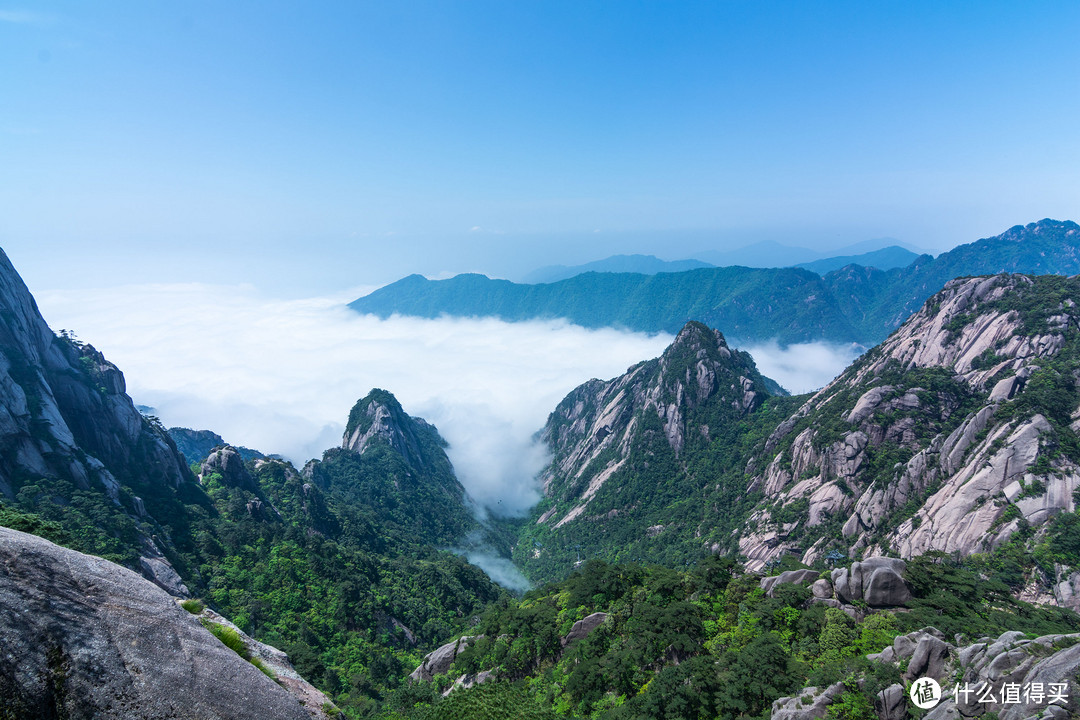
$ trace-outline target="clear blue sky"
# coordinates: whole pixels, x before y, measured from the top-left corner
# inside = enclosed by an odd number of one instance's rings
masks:
[[[1080,220],[1080,2],[536,2],[0,3],[0,242],[34,288],[141,281],[242,281],[306,292],[385,282],[412,271],[433,275],[470,270],[512,275],[543,264],[584,262],[618,252],[647,252],[670,258],[767,239],[808,246],[833,247],[883,236],[938,250],[1046,217]]]

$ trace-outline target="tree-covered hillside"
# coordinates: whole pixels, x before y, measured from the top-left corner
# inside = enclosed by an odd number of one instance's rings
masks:
[[[842,683],[828,717],[858,720],[877,718],[874,705],[884,688],[905,682],[902,667],[866,658],[894,644],[895,638],[933,626],[948,638],[960,631],[970,640],[1014,630],[1034,636],[1078,632],[1080,619],[1068,610],[1038,608],[1014,600],[1003,582],[943,557],[928,557],[909,563],[903,575],[914,596],[905,606],[874,609],[822,600],[807,586],[819,576],[830,577],[827,566],[795,575],[800,579],[765,585],[758,575],[744,573],[730,558],[712,556],[684,572],[656,566],[587,562],[563,581],[492,606],[459,643],[451,666],[430,680],[427,700],[394,716],[412,718],[488,718],[509,697],[507,718],[570,718],[656,720],[766,718],[774,702],[807,686],[822,688]],[[433,690],[484,679],[485,683],[454,691],[444,701]]]
[[[852,264],[821,277],[807,270],[728,267],[649,275],[625,273],[587,273],[547,285],[524,285],[473,274],[433,282],[414,274],[349,304],[355,311],[387,317],[394,313],[434,318],[444,314],[459,316],[494,316],[510,321],[538,318],[565,318],[584,327],[619,327],[639,331],[676,333],[690,319],[718,329],[736,345],[776,340],[784,344],[820,340],[873,344],[881,341],[951,278],[1007,272],[1069,275],[1080,273],[1080,227],[1075,222],[1047,220],[1015,227],[1000,235],[960,246],[935,258],[923,256],[910,265],[883,271]]]

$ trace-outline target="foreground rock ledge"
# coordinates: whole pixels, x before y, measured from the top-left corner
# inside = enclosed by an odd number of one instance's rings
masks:
[[[313,717],[291,694],[218,641],[164,591],[133,572],[105,560],[65,549],[35,536],[0,527],[0,717],[148,720],[195,718],[202,720],[260,719],[309,720]]]

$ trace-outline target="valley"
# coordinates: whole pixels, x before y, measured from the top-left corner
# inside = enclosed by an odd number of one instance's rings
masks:
[[[1072,647],[1080,638],[1080,438],[1080,280],[1055,273],[1075,256],[1075,224],[1043,221],[937,259],[938,269],[908,268],[907,293],[973,255],[1000,264],[1006,248],[1023,249],[1006,267],[1036,265],[1032,271],[950,278],[906,319],[823,389],[795,397],[762,373],[722,330],[691,317],[659,357],[640,361],[617,378],[584,382],[555,406],[537,438],[550,454],[538,478],[543,497],[524,514],[499,514],[470,496],[455,472],[439,428],[408,413],[390,389],[374,389],[353,404],[339,445],[300,465],[272,454],[276,448],[234,448],[210,430],[170,429],[134,408],[122,372],[91,345],[49,328],[14,267],[0,257],[0,351],[3,355],[0,526],[43,539],[4,535],[4,547],[25,547],[139,586],[142,613],[169,614],[168,632],[209,648],[201,627],[230,622],[247,649],[217,659],[243,684],[259,680],[244,669],[252,656],[275,658],[266,703],[282,703],[279,689],[321,699],[304,705],[312,716],[397,719],[469,717],[574,718],[808,717],[793,698],[840,717],[903,718],[914,670],[942,680],[1064,682],[1073,694],[1059,706],[1073,713],[1080,698]],[[0,577],[0,636],[16,644],[26,631],[13,608],[31,603],[48,652],[21,650],[0,663],[1,714],[136,717],[100,698],[87,705],[82,644],[106,647],[95,633],[118,621],[98,612],[82,637],[47,621],[53,611],[30,593],[18,552]],[[464,557],[513,561],[535,589],[508,591]],[[122,693],[170,718],[179,701],[162,699],[162,687],[135,684]],[[1005,717],[1057,717],[1055,709],[999,703],[971,708]],[[206,678],[183,690],[224,717],[244,716],[208,696]],[[781,335],[796,316],[765,316]],[[879,277],[880,271],[848,266],[845,277]],[[181,600],[199,622],[166,611]],[[898,296],[897,284],[877,286],[870,294]],[[62,582],[78,588],[84,569]]]

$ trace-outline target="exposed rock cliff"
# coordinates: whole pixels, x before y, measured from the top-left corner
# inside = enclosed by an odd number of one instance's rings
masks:
[[[660,358],[633,366],[623,375],[610,381],[592,380],[577,388],[561,402],[546,424],[542,437],[554,453],[552,463],[541,476],[545,494],[573,507],[560,517],[557,512],[541,519],[558,527],[578,517],[607,481],[626,464],[634,446],[642,444],[644,435],[658,431],[677,459],[684,450],[688,436],[708,438],[717,422],[730,422],[755,409],[769,393],[767,380],[758,373],[749,355],[730,349],[719,332],[695,322],[688,323]]]
[[[848,553],[884,554],[893,551],[906,558],[936,550],[964,555],[996,549],[1023,527],[1043,528],[1058,513],[1075,511],[1074,491],[1080,486],[1080,467],[1075,435],[1080,371],[1080,278],[1003,275],[953,280],[893,334],[810,399],[771,434],[762,453],[749,463],[750,488],[765,496],[740,533],[739,546],[752,570],[783,553],[796,552],[809,564],[833,548]],[[1072,587],[1068,577],[1055,579],[1054,586]],[[1058,601],[1075,606],[1062,589]]]
[[[549,417],[541,436],[552,452],[552,460],[541,476],[545,497],[532,518],[542,528],[518,547],[519,560],[530,563],[556,551],[557,543],[565,548],[593,525],[605,532],[663,543],[695,531],[702,518],[700,509],[683,515],[672,513],[669,504],[679,501],[688,512],[692,498],[699,497],[717,480],[714,471],[694,465],[717,443],[724,444],[737,424],[755,413],[769,395],[782,391],[777,385],[760,374],[748,354],[729,348],[720,332],[695,322],[688,323],[661,357],[631,367],[625,374],[610,381],[591,380],[572,391]],[[601,543],[595,541],[585,552],[601,550]]]
[[[67,332],[55,336],[39,313],[34,300],[4,253],[0,250],[0,498],[19,502],[21,508],[55,514],[70,504],[79,491],[107,495],[115,515],[139,539],[141,557],[128,561],[174,592],[181,586],[167,559],[167,533],[145,531],[142,523],[153,522],[152,498],[166,497],[193,478],[172,441],[160,425],[143,417],[126,394],[123,374],[91,346],[78,341]]]
[[[303,476],[323,491],[343,494],[379,515],[380,521],[390,521],[427,541],[446,544],[460,542],[466,533],[477,528],[478,524],[469,508],[472,503],[456,476],[446,453],[447,444],[435,427],[422,419],[408,415],[393,395],[386,390],[374,389],[352,407],[340,447],[326,451],[322,459],[309,462],[303,470]]]
[[[197,717],[210,719],[275,718],[311,719],[312,715],[298,699],[213,637],[193,616],[178,606],[172,597],[134,573],[105,560],[64,549],[35,536],[0,527],[0,647],[0,717],[142,720]]]
[[[423,457],[419,434],[433,429],[425,420],[408,416],[393,395],[385,390],[373,389],[366,397],[358,401],[351,410],[341,447],[362,455],[374,443],[384,443],[400,454],[410,465],[421,465],[428,459]]]

